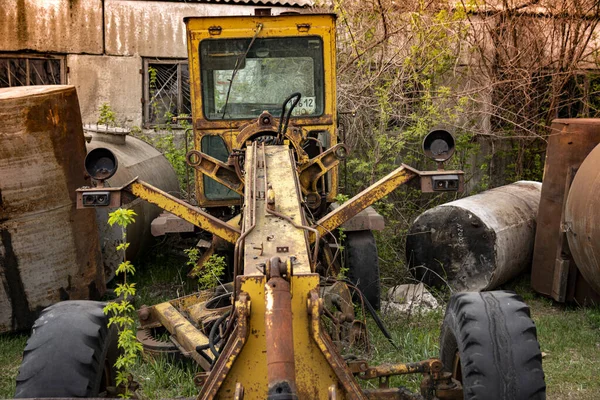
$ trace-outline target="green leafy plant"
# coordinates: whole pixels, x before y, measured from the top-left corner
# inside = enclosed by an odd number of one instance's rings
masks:
[[[338,193],[335,198],[335,201],[340,205],[344,203],[350,199],[350,196],[340,193]]]
[[[99,113],[99,118],[97,122],[99,124],[103,124],[109,126],[115,126],[116,124],[116,115],[109,104],[108,103],[104,103],[100,106]]]
[[[208,259],[198,271],[196,275],[198,276],[198,282],[200,289],[211,289],[215,287],[220,284],[220,280],[224,272],[227,265],[226,261],[224,256],[213,254]]]
[[[130,371],[135,364],[138,355],[142,349],[141,343],[137,340],[135,332],[135,322],[131,315],[136,310],[130,300],[136,295],[135,283],[128,283],[127,277],[135,274],[135,268],[131,262],[126,259],[126,251],[130,245],[127,241],[126,227],[135,222],[136,213],[132,210],[120,208],[109,214],[108,224],[112,227],[115,223],[122,228],[122,239],[116,248],[122,255],[122,261],[115,272],[117,276],[122,276],[123,280],[115,289],[115,294],[121,298],[116,301],[109,302],[104,309],[104,313],[110,316],[108,326],[115,325],[119,328],[118,347],[122,351],[114,364],[117,369],[116,380],[116,386],[125,388],[123,392],[118,395],[123,398],[130,398],[132,394],[129,389]]]

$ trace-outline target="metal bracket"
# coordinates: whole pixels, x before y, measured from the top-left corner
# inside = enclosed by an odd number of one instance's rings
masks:
[[[199,151],[192,150],[187,153],[186,158],[187,163],[202,173],[241,195],[243,194],[244,181],[237,173],[235,168],[217,159]]]

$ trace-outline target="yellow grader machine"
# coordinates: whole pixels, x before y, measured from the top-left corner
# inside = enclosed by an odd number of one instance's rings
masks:
[[[137,179],[120,188],[105,185],[118,166],[112,152],[100,148],[88,153],[85,166],[96,186],[78,189],[78,207],[117,207],[136,198],[144,199],[214,235],[214,247],[227,242],[232,248],[232,283],[138,310],[140,325],[139,338],[148,352],[178,352],[193,359],[204,370],[195,377],[202,399],[545,399],[545,385],[535,327],[527,307],[513,292],[459,293],[450,298],[440,341],[440,357],[416,362],[372,366],[366,360],[344,357],[341,342],[357,343],[367,334],[363,321],[355,315],[351,292],[370,291],[365,282],[378,282],[377,271],[369,265],[377,262],[370,231],[351,243],[348,256],[357,258],[360,271],[350,270],[353,282],[335,279],[340,266],[332,232],[401,185],[412,181],[425,192],[456,191],[462,189],[462,171],[444,171],[441,164],[453,153],[454,143],[450,133],[437,129],[424,139],[424,150],[439,166],[437,171],[422,172],[403,165],[335,209],[330,208],[338,191],[338,164],[348,156],[347,144],[338,142],[337,127],[335,59],[335,15],[325,14],[258,16],[202,17],[186,18],[193,113],[194,147],[187,155],[188,164],[195,168],[196,194],[200,207],[191,205]],[[67,301],[46,309],[34,326],[17,380],[17,397],[97,397],[110,383],[110,359],[115,350],[100,302]],[[420,393],[389,385],[391,376],[421,373]],[[162,331],[171,339],[167,342],[158,340],[155,333]],[[370,309],[369,297],[361,295],[358,300]],[[377,380],[377,386],[360,384],[368,380]]]

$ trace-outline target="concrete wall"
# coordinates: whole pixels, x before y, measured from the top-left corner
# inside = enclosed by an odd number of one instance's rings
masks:
[[[67,53],[82,53],[101,54],[103,50],[103,32],[102,0],[0,0],[0,51],[16,51],[31,50],[40,52]]]
[[[98,110],[103,103],[108,103],[116,114],[117,121],[122,125],[131,126],[142,126],[142,75],[139,71],[142,67],[142,58],[138,55],[127,57],[95,55],[68,55],[67,60],[70,70],[68,77],[69,84],[76,86],[80,103],[83,123],[95,123],[99,116]]]
[[[259,6],[251,5],[187,3],[180,3],[151,1],[105,0],[106,48],[106,53],[110,55],[129,55],[138,54],[144,57],[187,58],[186,33],[183,18],[189,16],[252,15]],[[281,8],[278,12],[289,10],[291,8]]]
[[[226,4],[184,3],[160,1],[94,0],[0,0],[0,52],[21,52],[54,53],[66,55],[67,83],[76,85],[84,123],[95,123],[98,118],[98,109],[104,103],[110,104],[119,124],[130,126],[142,126],[143,75],[139,73],[143,68],[143,57],[165,59],[172,58],[187,59],[187,52],[184,16],[253,15],[255,8],[270,7],[277,13],[299,8],[249,5]]]

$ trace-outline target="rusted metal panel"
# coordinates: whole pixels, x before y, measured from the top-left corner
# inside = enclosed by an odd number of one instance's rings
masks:
[[[567,287],[564,299],[559,296],[562,290],[554,284],[555,276],[561,280],[562,274],[555,274],[556,265],[564,265],[556,260],[570,259],[570,255],[565,250],[564,237],[561,233],[561,223],[569,186],[576,170],[587,156],[600,141],[600,119],[558,119],[553,121],[551,128],[551,135],[548,139],[543,184],[537,221],[537,227],[532,266],[531,285],[535,291],[548,296],[554,296],[557,301],[569,301],[575,299],[580,302],[594,298],[594,293],[576,268],[569,268],[568,277],[565,281]]]
[[[74,53],[101,54],[103,50],[103,16],[101,0],[3,0],[0,9],[0,50],[5,51],[14,51],[31,50],[43,52]]]
[[[600,192],[600,145],[597,145],[591,153],[586,157],[578,171],[571,185],[566,204],[563,228],[566,233],[570,251],[579,270],[587,282],[596,292],[600,293],[600,203],[598,196]]]
[[[97,229],[94,210],[75,210],[76,188],[88,184],[81,167],[86,153],[76,92],[74,86],[32,86],[26,87],[0,89],[0,280],[0,331],[29,328],[39,310],[61,300],[95,298],[105,291]]]
[[[414,275],[420,280],[430,285],[440,287],[449,284],[453,289],[461,291],[490,290],[516,276],[528,267],[531,262],[535,232],[535,224],[542,185],[537,182],[522,181],[494,189],[479,194],[441,205],[425,212],[415,220],[408,232],[406,250],[407,260]]]

